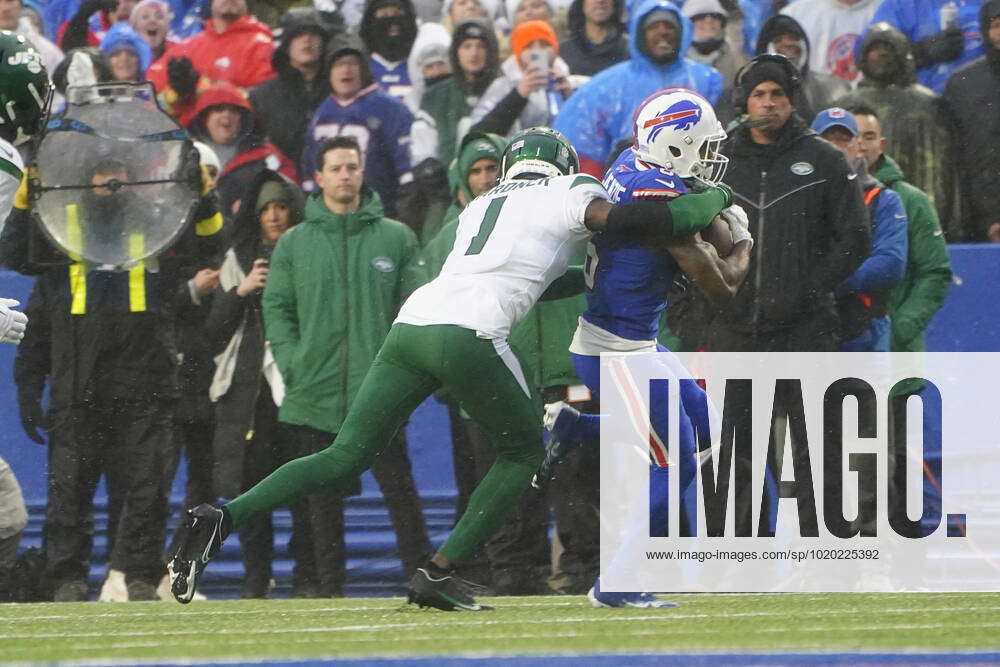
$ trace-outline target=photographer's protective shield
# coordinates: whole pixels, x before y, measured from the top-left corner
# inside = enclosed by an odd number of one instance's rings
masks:
[[[37,175],[29,184],[34,208],[45,232],[55,245],[76,261],[127,268],[168,248],[187,225],[199,198],[197,156],[186,133],[171,118],[157,107],[150,84],[104,84],[68,90],[70,102],[64,115],[50,121],[36,155]]]

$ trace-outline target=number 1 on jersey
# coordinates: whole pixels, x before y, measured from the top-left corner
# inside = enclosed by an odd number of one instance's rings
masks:
[[[502,207],[506,199],[506,196],[492,200],[485,213],[477,234],[473,239],[464,255],[476,255],[480,253],[494,228]]]
[[[588,243],[587,250],[587,255],[584,267],[584,279],[586,288],[592,290],[594,289],[599,258],[596,248],[593,243]]]

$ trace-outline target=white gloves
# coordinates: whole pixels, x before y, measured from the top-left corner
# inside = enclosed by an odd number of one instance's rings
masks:
[[[753,239],[749,231],[749,222],[748,217],[744,209],[740,205],[733,204],[721,212],[720,215],[724,221],[728,224],[734,245],[749,239],[752,245]]]
[[[28,319],[24,313],[11,309],[19,305],[18,300],[0,298],[0,342],[10,343],[16,345],[20,342],[24,335]]]
[[[79,51],[74,53],[67,72],[67,86],[92,86],[97,84],[93,63],[89,55],[83,51]]]

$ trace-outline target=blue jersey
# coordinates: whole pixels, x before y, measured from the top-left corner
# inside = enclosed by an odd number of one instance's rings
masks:
[[[673,258],[666,251],[655,251],[641,245],[606,234],[596,234],[590,243],[585,269],[588,307],[583,316],[589,322],[621,338],[640,341],[654,340],[658,337],[660,316],[666,307],[666,297],[678,267]],[[638,199],[669,199],[685,194],[687,190],[680,177],[668,170],[651,167],[637,160],[631,149],[622,152],[606,174],[603,182],[614,204],[626,204]]]
[[[301,171],[304,189],[311,191],[316,188],[313,179],[316,167],[316,151],[323,139],[330,137],[347,136],[356,138],[364,156],[364,182],[378,193],[389,216],[393,215],[399,185],[412,181],[411,166],[411,129],[413,115],[404,104],[381,91],[375,83],[361,90],[350,102],[341,102],[331,95],[315,110],[309,125],[301,158]]]
[[[408,62],[404,60],[396,63],[392,63],[383,59],[377,54],[373,54],[369,59],[372,74],[376,82],[382,90],[391,96],[401,100],[405,98],[412,88],[408,67]]]

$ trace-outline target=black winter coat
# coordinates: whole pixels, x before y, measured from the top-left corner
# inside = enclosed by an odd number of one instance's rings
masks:
[[[834,291],[863,261],[870,252],[870,227],[863,203],[860,185],[841,151],[819,137],[794,113],[773,145],[755,145],[746,129],[738,130],[723,150],[732,161],[724,179],[735,191],[735,201],[747,211],[754,240],[750,271],[728,310],[733,327],[761,332],[791,326],[834,310]]]
[[[283,51],[279,48],[272,57],[272,63],[278,75],[262,83],[251,91],[249,98],[257,118],[271,142],[276,146],[296,165],[300,164],[301,154],[305,144],[307,128],[315,110],[330,94],[328,79],[321,71],[313,81],[307,82],[300,72],[289,65]],[[281,48],[286,49],[284,41]]]
[[[0,238],[0,263],[10,269],[37,277],[34,295],[35,307],[44,309],[49,328],[50,413],[56,416],[72,406],[112,405],[116,402],[149,403],[177,399],[179,358],[176,331],[176,295],[187,278],[185,266],[209,261],[218,250],[219,232],[197,237],[193,223],[175,245],[157,258],[155,272],[149,262],[141,274],[142,306],[130,294],[136,283],[130,272],[105,270],[89,267],[84,276],[87,296],[74,306],[84,310],[74,314],[70,260],[53,248],[37,229],[29,211],[14,208]],[[216,213],[214,200],[204,199],[195,218],[208,219]]]
[[[240,297],[234,287],[228,290],[219,289],[212,295],[210,311],[203,328],[214,355],[221,353],[227,346],[241,324],[245,324],[229,390],[215,403],[216,427],[213,444],[214,461],[213,482],[215,492],[221,497],[235,497],[243,490],[244,460],[248,432],[253,428],[258,397],[266,381],[262,373],[265,350],[265,331],[259,293]],[[260,230],[254,210],[259,190],[266,181],[280,182],[293,203],[291,223],[296,224],[302,220],[304,209],[303,196],[298,187],[274,171],[262,171],[252,182],[245,198],[248,205],[242,206],[232,226],[231,247],[244,274],[250,273],[256,259],[268,256],[268,250],[259,243]]]
[[[945,117],[951,121],[955,142],[961,199],[961,232],[948,234],[951,241],[983,242],[987,240],[986,232],[991,224],[1000,222],[1000,188],[996,187],[1000,179],[1000,54],[993,53],[976,60],[957,70],[948,81],[942,96],[945,108]]]

